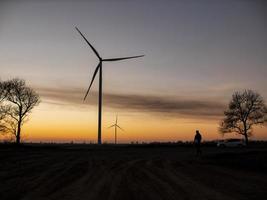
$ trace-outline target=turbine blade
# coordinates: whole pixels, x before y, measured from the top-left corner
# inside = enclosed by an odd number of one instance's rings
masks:
[[[89,42],[77,27],[75,27],[75,28],[83,38],[86,42],[91,48],[99,59],[101,60],[101,58],[99,54],[96,50]]]
[[[109,127],[107,128],[111,128],[115,126],[115,124]]]
[[[116,125],[118,120],[118,115],[116,115]]]
[[[123,131],[125,130],[123,129],[119,126],[119,125],[115,125],[119,128]]]
[[[122,60],[135,58],[142,57],[145,55],[140,55],[138,56],[127,57],[115,58],[107,59],[103,59],[103,61],[117,61]]]
[[[89,92],[93,82],[98,71],[100,67],[101,63],[101,61],[96,68],[95,70],[90,84],[85,95],[84,100],[84,102]]]

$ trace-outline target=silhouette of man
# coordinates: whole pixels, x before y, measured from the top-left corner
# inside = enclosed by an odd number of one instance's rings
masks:
[[[196,130],[196,133],[194,139],[194,143],[196,147],[196,152],[197,156],[200,155],[202,154],[200,153],[202,153],[200,148],[202,137],[199,131],[200,130]]]

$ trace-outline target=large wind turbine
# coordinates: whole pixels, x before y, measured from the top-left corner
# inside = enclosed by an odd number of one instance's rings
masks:
[[[89,42],[77,27],[75,27],[76,29],[86,42],[91,48],[95,54],[98,58],[99,59],[99,63],[96,68],[93,75],[91,82],[87,91],[85,95],[84,100],[85,100],[90,90],[92,84],[98,71],[99,71],[99,96],[98,101],[99,99],[98,107],[99,105],[98,118],[98,144],[101,144],[101,132],[102,114],[102,62],[111,61],[117,61],[134,58],[143,57],[144,55],[133,56],[129,57],[113,58],[104,59],[100,57],[99,53],[96,50]]]
[[[115,131],[115,144],[117,144],[117,128],[121,129],[123,132],[123,129],[119,126],[117,122],[118,122],[118,116],[116,116],[116,123],[112,125],[109,127],[107,128],[111,128],[114,127]]]

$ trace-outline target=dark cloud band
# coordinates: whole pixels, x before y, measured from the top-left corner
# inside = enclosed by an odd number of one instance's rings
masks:
[[[208,118],[216,118],[222,116],[225,105],[221,102],[204,100],[194,99],[188,99],[173,97],[151,96],[139,95],[125,94],[121,94],[105,93],[103,102],[104,106],[112,108],[119,109],[142,112],[156,113],[160,113],[164,115],[196,116],[202,116]],[[84,91],[80,89],[72,89],[74,88],[66,89],[44,88],[39,88],[37,89],[43,98],[47,103],[51,103],[59,105],[75,105],[80,106],[97,105],[97,92],[91,92],[90,96],[86,102],[83,102]]]

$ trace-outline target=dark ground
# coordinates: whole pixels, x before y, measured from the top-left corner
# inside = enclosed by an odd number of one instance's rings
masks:
[[[267,199],[267,147],[261,146],[246,148],[230,148],[220,149],[216,147],[203,147],[203,154],[199,159],[195,155],[195,149],[191,146],[137,146],[105,146],[101,147],[85,145],[28,145],[18,148],[7,145],[0,145],[0,200],[12,199],[19,200],[60,199],[64,200],[75,199],[109,199],[120,200],[143,199],[149,200],[168,199],[194,199],[198,200],[233,199]]]

